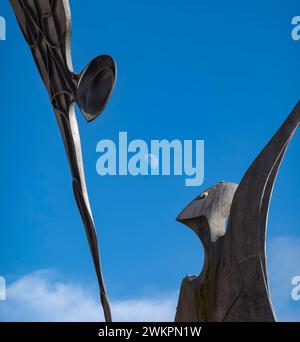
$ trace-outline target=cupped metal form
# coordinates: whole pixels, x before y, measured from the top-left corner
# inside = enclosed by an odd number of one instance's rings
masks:
[[[112,93],[116,79],[116,65],[114,59],[108,55],[103,55],[97,57],[89,63],[80,75],[77,91],[77,103],[87,120],[91,121],[101,114],[107,103]]]

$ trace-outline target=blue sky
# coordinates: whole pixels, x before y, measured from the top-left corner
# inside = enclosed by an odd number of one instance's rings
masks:
[[[94,56],[105,53],[114,56],[118,66],[118,77],[115,91],[103,115],[89,125],[77,111],[82,141],[86,175],[93,212],[100,241],[104,274],[110,298],[118,305],[150,303],[155,313],[155,303],[167,300],[167,313],[161,320],[171,318],[170,297],[176,305],[176,294],[185,275],[199,273],[202,267],[202,248],[193,233],[174,220],[181,209],[203,190],[221,180],[239,182],[247,168],[290,112],[299,99],[299,61],[300,41],[291,40],[292,18],[300,14],[299,3],[295,0],[282,1],[274,0],[243,2],[237,1],[155,0],[149,1],[127,0],[100,1],[86,0],[82,2],[71,0],[72,20],[72,50],[74,69],[79,72]],[[7,19],[7,40],[0,43],[1,144],[2,148],[1,187],[1,206],[0,274],[6,278],[10,290],[28,291],[28,287],[19,288],[27,278],[33,281],[32,289],[55,291],[52,269],[62,285],[91,290],[91,301],[97,300],[95,277],[83,227],[73,198],[69,169],[57,124],[46,92],[7,0],[0,0],[0,15]],[[96,172],[96,143],[102,139],[117,139],[119,131],[127,131],[130,139],[201,139],[205,140],[205,183],[200,187],[184,187],[184,177],[100,177]],[[293,302],[290,297],[292,276],[300,275],[300,238],[299,131],[290,147],[276,183],[270,212],[268,234],[268,255],[271,290],[278,320],[300,320],[300,302]],[[9,299],[0,303],[0,320],[30,319],[30,313],[15,317]],[[66,319],[66,317],[49,317],[46,312],[44,319]],[[21,299],[17,310],[22,312]]]

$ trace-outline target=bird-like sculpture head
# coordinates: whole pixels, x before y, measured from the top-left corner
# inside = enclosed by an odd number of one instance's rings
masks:
[[[238,184],[233,183],[221,182],[204,191],[201,195],[196,198],[181,212],[177,218],[177,220],[191,228],[197,235],[205,245],[210,242],[216,242],[221,237],[225,235],[227,221],[229,217],[231,205]]]

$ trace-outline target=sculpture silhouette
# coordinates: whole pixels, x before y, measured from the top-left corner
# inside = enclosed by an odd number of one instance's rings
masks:
[[[27,42],[29,46],[41,76],[49,94],[63,139],[73,179],[73,189],[76,200],[85,228],[100,289],[100,295],[106,321],[112,321],[109,304],[106,293],[102,273],[97,238],[88,197],[84,173],[80,139],[74,107],[74,103],[76,102],[87,120],[92,121],[102,112],[111,94],[115,83],[116,67],[113,59],[108,55],[99,56],[89,63],[80,74],[73,73],[70,46],[71,16],[68,0],[9,0]]]
[[[202,241],[205,251],[205,258],[203,270],[199,276],[187,277],[183,280],[181,288],[175,320],[180,321],[224,322],[229,321],[260,322],[271,322],[275,320],[269,292],[266,267],[265,246],[267,217],[273,186],[281,163],[288,146],[300,122],[300,101],[295,108],[274,136],[258,156],[247,171],[239,185],[230,183],[220,183],[208,189],[188,205],[178,217],[178,221],[183,223],[192,229]]]

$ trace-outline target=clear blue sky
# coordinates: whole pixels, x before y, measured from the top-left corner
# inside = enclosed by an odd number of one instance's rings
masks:
[[[85,168],[91,203],[100,240],[104,274],[111,299],[132,298],[149,294],[177,291],[184,275],[198,273],[202,267],[202,248],[192,232],[174,220],[184,206],[206,188],[221,180],[239,182],[247,168],[300,98],[300,74],[299,69],[300,43],[291,39],[291,19],[300,13],[299,2],[295,0],[236,1],[154,0],[71,1],[72,19],[72,49],[74,68],[79,71],[95,56],[104,53],[113,55],[118,65],[118,78],[113,96],[102,116],[89,125],[77,111],[82,140]],[[73,197],[70,174],[59,130],[47,95],[31,55],[7,1],[0,0],[0,14],[7,20],[7,42],[0,41],[1,155],[1,201],[0,273],[10,283],[27,274],[43,269],[55,268],[69,281],[88,286],[95,283],[95,277],[83,227]],[[205,139],[205,183],[199,188],[184,187],[184,177],[100,177],[96,172],[96,143],[102,139],[117,139],[118,131],[127,131],[130,139]],[[300,209],[299,163],[300,143],[298,132],[289,150],[276,184],[271,208],[268,235],[268,252],[270,267],[270,277],[278,318],[300,320],[300,302],[291,302],[290,296],[292,276],[300,275],[300,266],[296,259],[300,253]],[[285,251],[281,241],[285,241]]]

